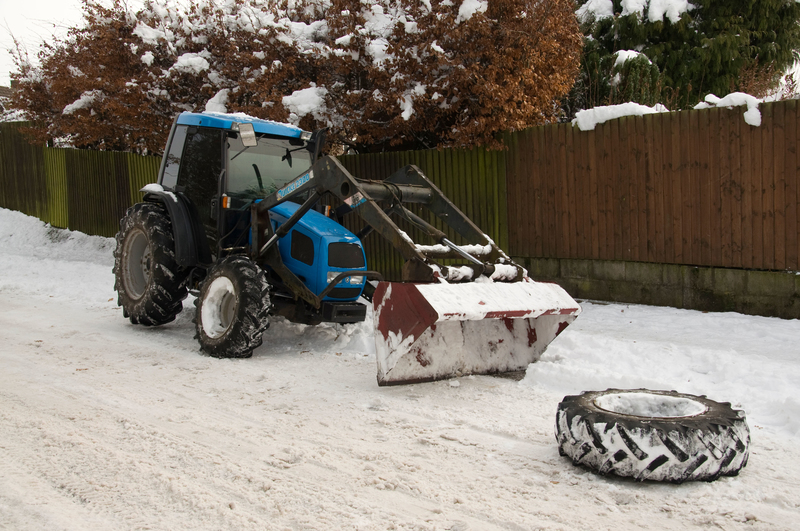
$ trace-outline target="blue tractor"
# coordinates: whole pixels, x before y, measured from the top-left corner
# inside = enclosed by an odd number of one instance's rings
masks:
[[[364,321],[368,310],[363,300],[374,304],[379,384],[389,384],[439,379],[458,374],[519,370],[538,357],[547,345],[581,310],[558,286],[536,283],[445,197],[414,165],[402,168],[383,181],[355,179],[335,157],[321,156],[326,131],[307,132],[295,127],[240,114],[182,113],[174,121],[156,183],[144,187],[144,201],[131,207],[119,224],[114,269],[119,304],[132,323],[154,327],[175,320],[189,291],[196,295],[195,333],[202,350],[213,357],[249,358],[269,326],[270,316],[279,315],[296,322],[314,325],[324,322],[349,323]],[[402,282],[385,282],[379,272],[368,270],[362,240],[375,231],[392,243],[404,260]],[[455,245],[447,234],[407,207],[410,203],[426,208],[465,243]],[[399,218],[432,239],[433,245],[419,246],[396,223]],[[361,217],[365,228],[356,235],[340,224],[352,212]],[[475,337],[487,337],[491,357],[475,347]],[[441,347],[449,341],[454,351]]]

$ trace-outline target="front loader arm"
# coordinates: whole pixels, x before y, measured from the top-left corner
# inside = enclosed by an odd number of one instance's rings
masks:
[[[407,281],[432,282],[436,280],[435,258],[467,258],[477,275],[492,275],[498,262],[514,265],[507,255],[451,202],[442,193],[416,166],[410,165],[399,170],[383,181],[357,179],[334,157],[321,157],[309,170],[252,207],[252,219],[253,235],[251,253],[256,260],[266,262],[281,273],[289,275],[292,285],[303,283],[280,264],[279,253],[269,251],[279,239],[287,234],[298,220],[325,194],[332,194],[363,219],[370,231],[375,231],[392,244],[404,260],[403,279]],[[483,260],[477,258],[449,240],[444,233],[406,208],[405,204],[421,204],[474,246]],[[274,232],[269,219],[269,210],[282,202],[299,197],[304,197],[308,194],[302,206],[289,219]],[[404,219],[425,233],[440,245],[428,247],[419,246],[392,220],[391,215]],[[518,281],[524,277],[524,270],[516,265],[517,272],[514,276]],[[446,274],[447,268],[442,267],[438,270]],[[304,297],[298,286],[297,293]],[[388,205],[384,209],[378,202]]]
[[[300,218],[326,193],[334,195],[359,214],[366,223],[392,243],[405,260],[416,259],[425,262],[425,257],[416,247],[414,243],[378,205],[376,201],[391,200],[422,203],[429,202],[432,196],[426,187],[407,185],[389,185],[376,181],[366,181],[357,179],[348,172],[335,157],[326,156],[321,158],[306,172],[282,188],[251,207],[253,211],[253,244],[252,251],[257,259],[263,259],[267,250],[280,238],[286,235]],[[273,233],[269,217],[269,210],[277,205],[308,193],[308,197],[293,216]]]

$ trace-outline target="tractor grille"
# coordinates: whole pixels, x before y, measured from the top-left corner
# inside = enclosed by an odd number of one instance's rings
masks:
[[[332,298],[347,299],[353,298],[359,296],[361,292],[361,287],[355,288],[337,288],[332,289],[328,296]]]
[[[354,243],[340,242],[330,243],[328,250],[328,266],[340,268],[355,269],[365,267],[365,261],[363,252],[360,245]]]

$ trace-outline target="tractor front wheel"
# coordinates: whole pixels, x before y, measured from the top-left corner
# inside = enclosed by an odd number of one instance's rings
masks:
[[[261,344],[263,332],[269,327],[268,312],[270,307],[269,286],[264,273],[255,263],[244,257],[234,256],[225,259],[211,269],[201,287],[199,295],[195,302],[196,308],[196,336],[203,351],[214,357],[221,358],[246,358],[251,356],[253,350]]]
[[[140,203],[129,208],[120,224],[120,231],[116,234],[115,264],[113,270],[115,277],[115,288],[118,294],[118,305],[122,306],[124,315],[134,324],[150,326],[160,325],[173,321],[182,308],[182,301],[187,297],[186,279],[187,273],[178,267],[175,256],[175,246],[170,219],[161,205],[153,203]]]

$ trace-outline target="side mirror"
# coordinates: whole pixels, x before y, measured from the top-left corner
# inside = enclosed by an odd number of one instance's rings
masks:
[[[253,147],[257,146],[257,138],[255,133],[253,123],[239,123],[239,130],[244,147]]]

